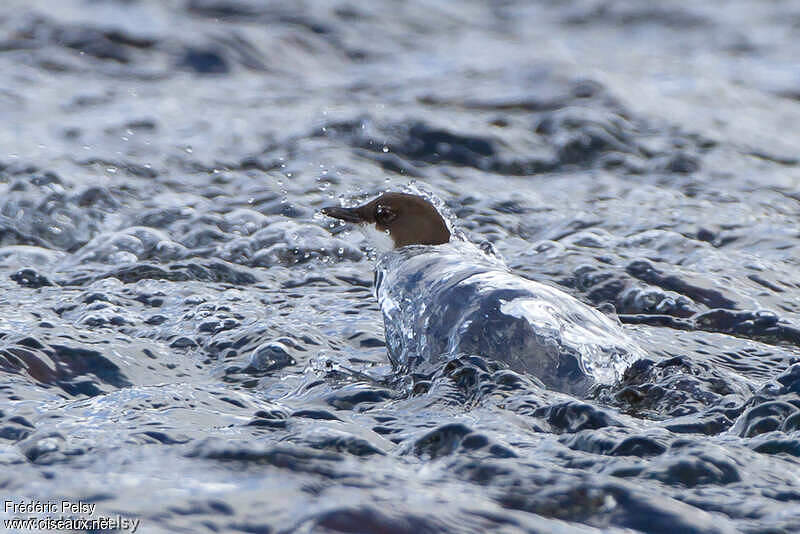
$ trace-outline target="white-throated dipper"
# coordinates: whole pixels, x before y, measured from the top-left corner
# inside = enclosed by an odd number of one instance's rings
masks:
[[[428,200],[420,196],[402,193],[386,193],[363,205],[351,208],[327,207],[322,209],[323,214],[360,225],[392,246],[378,259],[375,278],[376,294],[382,311],[389,357],[396,366],[411,368],[423,362],[433,362],[460,355],[476,355],[506,363],[511,369],[536,377],[547,387],[583,396],[595,382],[611,383],[619,379],[626,368],[645,353],[626,334],[619,323],[556,288],[512,274],[501,260],[489,256],[472,243],[452,236],[445,220]]]
[[[349,222],[373,226],[379,232],[388,234],[392,241],[393,248],[399,248],[410,245],[437,245],[447,243],[451,235],[443,218],[429,201],[417,195],[391,192],[383,194],[371,202],[354,208],[332,207],[323,208],[321,212],[326,215]]]

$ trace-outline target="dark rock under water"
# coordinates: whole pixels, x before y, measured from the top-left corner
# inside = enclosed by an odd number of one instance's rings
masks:
[[[141,518],[140,532],[795,532],[800,530],[800,154],[799,8],[792,2],[651,3],[632,0],[548,2],[263,2],[256,0],[5,0],[0,8],[0,485],[6,500],[81,500],[98,505],[96,515]],[[615,307],[629,334],[647,352],[619,380],[581,399],[543,388],[536,379],[477,354],[455,356],[413,373],[396,373],[387,359],[381,313],[372,291],[373,256],[359,236],[314,214],[337,197],[364,198],[384,189],[400,189],[416,178],[448,203],[473,242],[489,241],[515,272],[554,286],[598,308]]]

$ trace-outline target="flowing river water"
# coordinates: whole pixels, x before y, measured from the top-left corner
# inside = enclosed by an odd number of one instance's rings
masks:
[[[736,0],[702,3],[668,0],[473,1],[3,0],[0,16],[0,491],[6,502],[68,502],[96,505],[72,514],[79,518],[139,518],[138,532],[476,532],[799,532],[800,520],[800,5],[792,1]],[[479,354],[451,354],[412,372],[391,367],[373,284],[374,255],[358,232],[317,214],[320,207],[406,187],[420,183],[444,201],[468,239],[494,249],[515,273],[556,288],[600,310],[615,309],[628,335],[645,353],[618,381],[572,397]],[[15,512],[6,505],[1,519],[48,515]]]

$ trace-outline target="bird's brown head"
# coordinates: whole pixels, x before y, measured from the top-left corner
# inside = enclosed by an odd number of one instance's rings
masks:
[[[392,240],[395,248],[411,245],[436,245],[446,243],[450,240],[450,233],[443,218],[429,201],[420,196],[402,193],[385,193],[370,202],[353,208],[333,207],[322,208],[321,212],[328,216],[349,222],[375,226],[378,231],[388,233]]]

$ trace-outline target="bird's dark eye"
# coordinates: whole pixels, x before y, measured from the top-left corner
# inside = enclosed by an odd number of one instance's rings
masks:
[[[388,207],[383,205],[379,205],[376,210],[375,218],[378,223],[385,225],[389,224],[392,221],[397,217],[396,213]]]

